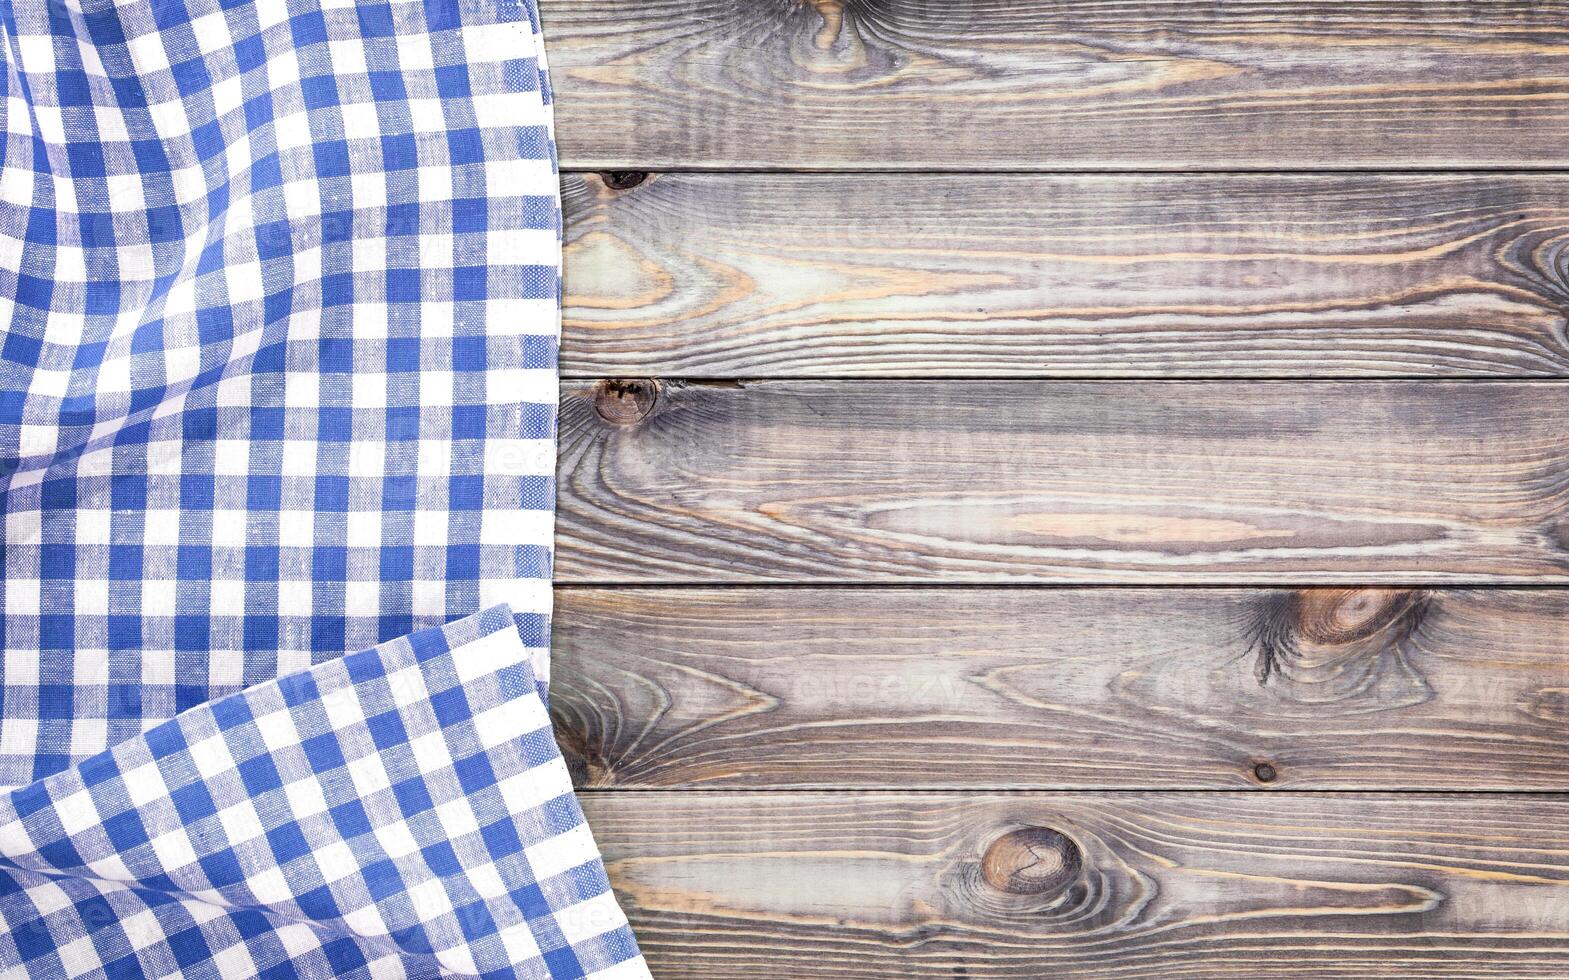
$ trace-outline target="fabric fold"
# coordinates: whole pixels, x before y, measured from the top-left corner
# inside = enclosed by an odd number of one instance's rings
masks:
[[[17,963],[34,976],[240,976],[577,977],[628,980],[648,975],[576,800],[525,646],[508,607],[498,606],[443,627],[427,630],[204,704],[69,769],[0,797],[0,963]]]

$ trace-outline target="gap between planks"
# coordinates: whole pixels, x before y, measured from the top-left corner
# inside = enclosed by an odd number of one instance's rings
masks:
[[[982,785],[963,787],[897,786],[891,785],[844,786],[825,786],[731,787],[701,787],[574,786],[576,795],[633,795],[650,797],[662,794],[678,797],[694,795],[720,796],[824,795],[841,796],[897,795],[964,798],[978,794],[1009,796],[1042,796],[1196,795],[1250,797],[1264,795],[1283,795],[1295,797],[1349,796],[1418,798],[1509,799],[1517,798],[1569,803],[1569,793],[1562,790],[1504,790],[1492,789],[1462,790],[1359,788],[1337,789],[1296,789],[1292,788],[1222,789],[1201,787],[1175,788],[1155,786],[1103,787],[1017,787]]]
[[[982,169],[972,167],[903,169],[884,167],[853,168],[839,167],[657,166],[641,166],[634,162],[613,166],[566,166],[557,171],[563,176],[585,176],[619,172],[631,172],[650,175],[667,174],[698,175],[738,175],[866,176],[917,177],[928,174],[950,177],[1066,176],[1105,177],[1216,177],[1233,176],[1250,177],[1274,175],[1291,176],[1444,176],[1448,175],[1533,176],[1569,174],[1569,167],[1553,165],[1534,167],[1440,166],[1404,168],[1371,168],[1349,167],[1341,169],[1322,167],[1283,168],[1262,166],[1251,169],[1222,169],[1084,168],[1040,166]]]
[[[1494,375],[1437,375],[1425,378],[1408,375],[1306,375],[1292,377],[1239,375],[1223,378],[1211,376],[1153,378],[1141,375],[1110,376],[1016,375],[1003,376],[947,375],[850,375],[820,374],[800,376],[692,377],[628,373],[619,377],[607,377],[605,372],[563,370],[560,374],[562,382],[639,381],[689,386],[743,389],[749,385],[776,382],[806,383],[829,382],[859,383],[866,382],[997,384],[1025,382],[1049,385],[1137,383],[1155,385],[1248,383],[1281,385],[1304,384],[1448,383],[1463,384],[1562,384],[1569,380],[1569,370],[1560,375],[1505,377]]]

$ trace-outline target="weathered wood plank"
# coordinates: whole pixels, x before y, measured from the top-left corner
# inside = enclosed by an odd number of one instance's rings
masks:
[[[1178,383],[1166,382],[779,382],[732,385],[568,384],[563,391],[559,456],[558,577],[567,582],[843,581],[1393,584],[1569,581],[1569,389],[1561,382]]]
[[[1569,802],[1561,797],[1447,797],[1294,794],[926,795],[659,793],[584,793],[584,805],[610,873],[656,976],[663,978],[990,978],[1355,977],[1540,978],[1569,976]]]
[[[1195,169],[1561,167],[1569,129],[1569,5],[1557,0],[1205,3],[1102,0],[805,0],[652,0],[610,5],[596,0],[542,0],[541,12],[550,46],[561,152],[567,168],[702,168]]]
[[[567,226],[563,370],[575,376],[659,375],[695,378],[826,376],[1122,376],[1126,377],[1455,376],[1561,376],[1569,372],[1569,178],[1544,175],[1147,176],[662,174],[629,189],[613,190],[599,175],[568,175],[563,181]]]
[[[1569,790],[1569,591],[1332,589],[1293,591],[1193,589],[558,589],[552,700],[558,735],[581,787],[1216,789],[1264,785],[1302,789]]]

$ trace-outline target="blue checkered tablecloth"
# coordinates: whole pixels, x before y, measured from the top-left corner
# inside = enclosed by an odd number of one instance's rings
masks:
[[[575,798],[546,713],[561,223],[548,81],[534,0],[0,0],[0,519],[4,543],[0,624],[0,974],[36,977],[647,977]]]

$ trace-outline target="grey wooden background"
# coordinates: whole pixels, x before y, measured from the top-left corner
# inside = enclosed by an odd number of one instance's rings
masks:
[[[554,713],[613,881],[660,978],[1299,977],[1569,977],[1569,138],[1569,2],[1119,2],[1096,0],[541,0],[556,92],[567,230]]]

